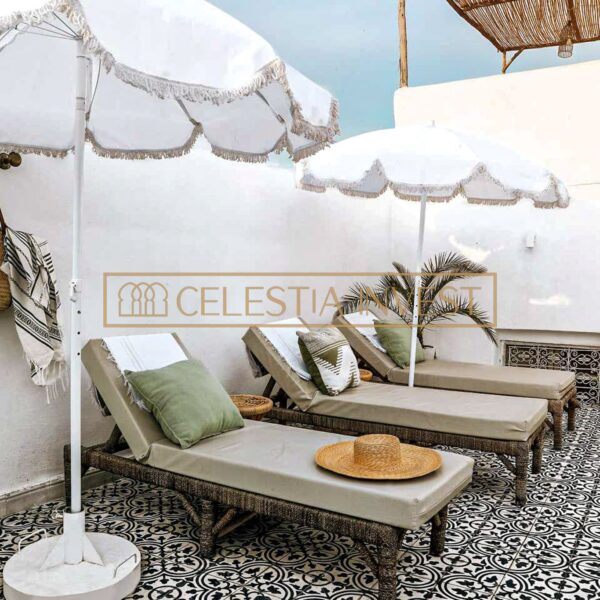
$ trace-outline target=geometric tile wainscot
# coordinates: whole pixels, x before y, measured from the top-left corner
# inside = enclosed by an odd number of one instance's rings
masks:
[[[600,348],[589,346],[564,345],[541,343],[506,341],[504,345],[503,361],[506,366],[513,366],[571,371],[576,372],[577,398],[581,401],[600,403],[600,388],[599,384],[600,366]]]

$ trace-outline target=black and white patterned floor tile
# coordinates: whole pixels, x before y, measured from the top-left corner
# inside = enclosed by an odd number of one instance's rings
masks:
[[[512,478],[494,457],[475,453],[476,471],[472,486],[452,504],[446,552],[439,558],[428,556],[428,532],[425,528],[407,535],[398,564],[399,598],[410,600],[593,600],[600,597],[600,408],[582,407],[576,433],[569,434],[563,452],[552,451],[548,438],[543,473],[530,479],[529,505],[520,509],[513,505]],[[131,600],[323,600],[369,600],[377,598],[377,583],[348,538],[268,519],[256,519],[219,542],[215,557],[210,561],[199,556],[194,527],[173,494],[125,479],[90,491],[85,496],[90,529],[123,535],[138,545],[143,555],[143,580]],[[0,519],[0,566],[15,551],[16,539],[41,526],[58,533],[61,502],[50,502],[25,512]]]

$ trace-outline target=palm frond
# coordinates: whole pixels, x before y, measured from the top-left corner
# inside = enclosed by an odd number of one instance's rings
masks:
[[[380,295],[376,289],[369,285],[358,282],[351,286],[347,293],[342,298],[340,303],[342,311],[345,314],[367,310],[370,303],[373,302],[376,304],[385,304],[385,298]]]
[[[437,300],[432,304],[431,309],[420,324],[424,328],[440,321],[451,321],[458,316],[463,316],[472,320],[476,325],[480,326],[484,333],[490,340],[493,344],[498,345],[497,335],[486,311],[483,310],[477,302],[473,303],[468,299],[456,295],[455,297],[444,301]]]
[[[395,269],[398,273],[398,277],[400,278],[403,283],[405,288],[414,292],[415,278],[410,269],[409,269],[404,265],[398,262],[394,261],[392,263]]]
[[[453,282],[470,278],[487,272],[487,268],[455,252],[445,252],[432,257],[423,265],[421,277],[421,304],[419,312],[419,324],[418,337],[423,342],[423,333],[427,327],[441,321],[451,321],[458,316],[465,316],[481,327],[485,334],[494,344],[498,343],[496,334],[488,315],[478,303],[473,303],[471,299],[463,296],[458,293],[442,295],[442,291]],[[408,324],[412,323],[416,278],[404,264],[394,261],[393,266],[397,274],[386,274],[381,276],[374,288],[361,283],[355,283],[341,300],[342,309],[345,313],[368,309],[370,303],[382,308],[386,308],[392,311]]]
[[[406,308],[412,309],[413,296],[414,292],[414,285],[408,288],[404,279],[387,273],[380,278],[376,288],[381,297],[385,298],[389,303],[397,305],[401,305]]]
[[[422,298],[428,301],[428,303],[432,302],[442,290],[452,282],[475,276],[479,274],[488,272],[486,267],[468,259],[460,254],[452,252],[445,252],[437,255],[427,261],[422,270],[422,288],[423,286]]]

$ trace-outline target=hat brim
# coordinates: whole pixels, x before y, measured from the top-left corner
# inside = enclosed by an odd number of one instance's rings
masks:
[[[346,441],[324,446],[315,452],[315,462],[321,467],[339,474],[354,478],[377,480],[398,480],[418,478],[431,473],[438,469],[442,463],[442,457],[436,450],[411,445],[401,444],[401,459],[396,463],[392,463],[381,470],[370,469],[354,462],[353,441]]]

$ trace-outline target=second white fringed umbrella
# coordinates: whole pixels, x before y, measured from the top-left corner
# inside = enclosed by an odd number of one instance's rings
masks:
[[[140,576],[140,553],[124,538],[103,534],[86,535],[81,499],[81,438],[80,421],[82,284],[79,278],[80,267],[84,145],[86,139],[101,156],[125,159],[177,157],[189,151],[200,134],[205,136],[215,154],[230,159],[254,162],[267,160],[270,153],[285,150],[297,161],[331,142],[337,130],[337,103],[329,93],[284,63],[263,38],[224,12],[202,0],[3,0],[0,10],[0,150],[63,157],[71,150],[75,152],[71,299],[70,388],[71,430],[71,506],[64,514],[64,533],[56,545],[49,539],[32,543],[9,560],[3,571],[4,590],[7,600],[26,598],[120,598],[132,592]]]
[[[542,166],[525,159],[510,149],[492,140],[440,127],[415,125],[366,133],[340,142],[312,157],[301,162],[297,167],[297,184],[299,188],[322,193],[328,188],[334,188],[348,195],[370,198],[377,197],[389,189],[399,198],[420,201],[420,215],[411,342],[409,385],[414,386],[415,361],[418,321],[418,305],[427,201],[447,201],[459,195],[465,196],[470,204],[513,205],[524,197],[533,200],[535,206],[541,208],[563,208],[569,206],[569,193],[563,182]]]

